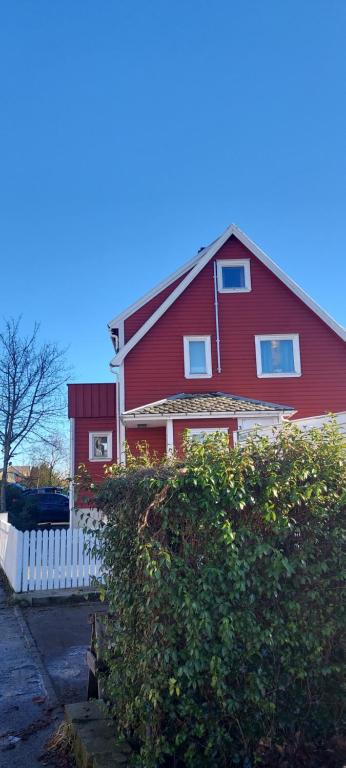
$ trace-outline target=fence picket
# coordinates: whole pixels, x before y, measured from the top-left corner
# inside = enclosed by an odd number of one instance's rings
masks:
[[[42,589],[42,531],[38,529],[36,536],[36,564],[35,579],[35,583],[33,589],[38,590]]]
[[[60,569],[59,588],[65,588],[66,584],[66,532],[63,528],[60,533]]]
[[[78,586],[82,587],[84,584],[84,540],[83,531],[79,529],[78,534]]]
[[[60,530],[54,530],[54,567],[53,588],[59,588],[60,568]]]
[[[42,539],[42,581],[41,583],[43,591],[47,589],[48,581],[48,531],[44,529]]]
[[[78,531],[76,528],[72,533],[72,581],[71,586],[76,588],[78,581],[77,577],[78,571]]]
[[[72,583],[72,534],[71,529],[68,528],[66,538],[66,586],[67,588],[71,587]]]
[[[50,530],[48,533],[48,558],[47,581],[47,588],[52,590],[53,586],[54,562],[54,531]]]
[[[84,579],[83,583],[85,587],[90,585],[90,561],[89,540],[89,536],[85,535],[83,542],[83,550],[84,572]]]
[[[23,540],[23,554],[22,571],[23,575],[22,582],[22,591],[28,591],[29,587],[29,532],[25,530]]]

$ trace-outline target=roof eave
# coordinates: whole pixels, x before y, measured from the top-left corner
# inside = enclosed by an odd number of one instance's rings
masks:
[[[137,420],[142,421],[168,420],[171,419],[184,420],[210,418],[223,418],[234,419],[243,418],[270,417],[276,415],[282,416],[287,415],[293,415],[297,412],[296,409],[278,409],[276,410],[267,410],[239,411],[235,412],[215,411],[208,411],[192,413],[165,413],[149,414],[137,412],[133,413],[129,411],[122,414],[121,418],[124,423]]]

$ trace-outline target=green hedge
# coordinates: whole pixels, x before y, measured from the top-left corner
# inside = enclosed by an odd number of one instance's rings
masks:
[[[127,469],[115,468],[98,492],[98,505],[107,513],[108,521],[100,533],[98,547],[107,569],[106,594],[116,618],[111,623],[107,657],[110,673],[105,687],[121,732],[138,746],[137,764],[145,768],[167,765],[197,767],[262,764],[260,755],[269,744],[322,743],[341,732],[345,702],[344,661],[345,595],[342,591],[345,557],[346,449],[333,423],[321,430],[303,434],[288,426],[271,444],[266,438],[249,440],[242,448],[229,449],[221,437],[211,438],[204,444],[187,443],[185,463],[173,462],[153,467],[148,460],[130,461]]]

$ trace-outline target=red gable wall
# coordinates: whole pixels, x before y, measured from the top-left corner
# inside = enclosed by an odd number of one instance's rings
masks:
[[[184,273],[182,276],[173,282],[145,304],[125,320],[124,327],[124,337],[126,342],[131,338],[173,291],[182,280],[183,280],[187,273]]]
[[[297,409],[299,417],[346,410],[346,344],[327,326],[267,268],[233,236],[218,252],[216,259],[250,258],[251,266],[252,292],[235,294],[218,293],[222,373],[217,373],[213,272],[213,260],[206,266],[177,300],[127,356],[125,360],[125,409],[148,403],[179,392],[222,391],[288,405]],[[302,370],[302,376],[295,378],[257,378],[254,335],[271,333],[299,333]],[[183,335],[211,335],[213,377],[209,379],[185,379],[184,374]]]

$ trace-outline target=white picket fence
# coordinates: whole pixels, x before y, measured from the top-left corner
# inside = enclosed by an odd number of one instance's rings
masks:
[[[89,587],[95,579],[101,580],[101,562],[88,552],[93,543],[93,538],[79,529],[31,531],[22,532],[17,530],[7,522],[0,520],[0,565],[5,572],[15,592],[80,587]]]

